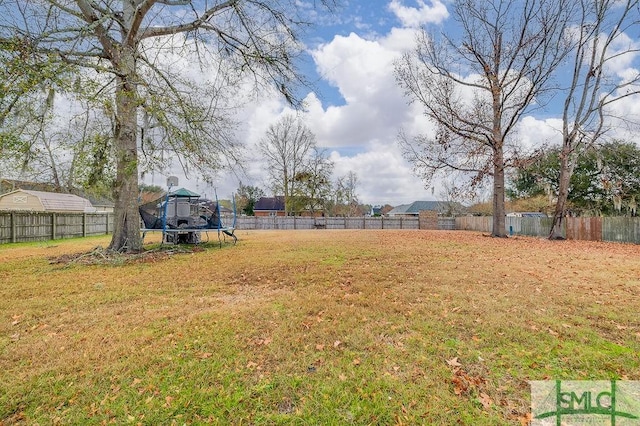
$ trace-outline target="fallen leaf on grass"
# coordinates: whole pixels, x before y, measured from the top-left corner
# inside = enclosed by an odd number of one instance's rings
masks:
[[[530,413],[528,413],[518,418],[522,426],[526,426],[530,424],[532,420],[532,414]]]
[[[258,339],[254,341],[255,346],[264,346],[269,345],[272,341],[272,339],[270,338],[266,338],[264,339]]]
[[[478,398],[484,409],[486,410],[490,408],[493,402],[492,400],[486,393],[482,392]]]
[[[357,366],[361,364],[361,362],[360,358],[355,358],[352,363],[355,366]]]
[[[464,381],[457,377],[455,377],[452,379],[454,386],[454,393],[459,396],[461,395],[468,390],[468,385]]]
[[[446,363],[450,366],[455,367],[460,367],[462,364],[458,362],[458,357],[454,357],[454,358],[447,360],[446,359]]]
[[[474,389],[478,390],[487,382],[483,377],[470,375],[466,372],[457,367],[451,380],[454,386],[454,393],[459,396],[464,394],[468,394]]]

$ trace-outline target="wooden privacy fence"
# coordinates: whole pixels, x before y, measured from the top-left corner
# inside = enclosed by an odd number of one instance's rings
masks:
[[[466,230],[491,233],[492,229],[492,217],[459,217],[455,218],[437,217],[437,229],[434,221],[421,222],[418,217],[287,217],[275,216],[273,217],[237,217],[236,227],[241,230],[276,229],[280,230],[311,229],[421,229]],[[0,212],[0,243],[23,242],[107,234],[113,229],[113,213],[50,213],[28,212]],[[581,217],[577,218],[566,218],[563,235],[569,239],[634,243],[640,244],[640,218],[620,217]],[[548,235],[551,225],[551,218],[513,217],[506,217],[506,232],[511,235],[522,235],[544,237]]]
[[[552,218],[518,217],[513,217],[507,216],[505,219],[505,231],[510,235],[544,236],[548,235],[551,228]],[[493,229],[493,224],[492,217],[487,216],[477,217],[470,217],[459,217],[455,218],[455,229],[460,230],[467,230],[490,233]]]
[[[567,239],[596,241],[623,242],[640,244],[640,217],[567,217],[564,222],[563,234]],[[513,235],[524,235],[542,237],[548,237],[551,228],[552,218],[514,217],[506,217],[506,233]],[[457,217],[455,221],[457,230],[470,230],[482,232],[492,232],[493,225],[491,217]]]
[[[318,217],[280,216],[258,216],[248,217],[238,217],[236,223],[236,228],[245,230],[276,229],[282,230],[311,229],[418,229],[418,218],[357,217]]]
[[[316,229],[427,229],[420,225],[419,217],[308,217],[290,216],[286,217],[280,216],[258,216],[254,217],[238,217],[236,221],[236,228],[243,230],[293,230]],[[455,229],[455,218],[437,218],[437,228],[432,229]]]
[[[20,212],[0,212],[0,243],[23,242],[80,237],[93,235],[108,234],[113,228],[113,213],[60,213]]]
[[[318,218],[302,217],[241,217],[237,218],[237,228],[246,230],[267,229],[293,230],[298,229],[426,229],[453,230],[468,230],[488,233],[492,232],[492,217],[437,217],[437,226],[434,221],[421,221],[417,218],[409,217],[359,217],[355,218],[335,217],[322,217]],[[571,217],[566,219],[562,235],[569,239],[597,241],[626,242],[640,244],[640,218],[610,217]],[[552,218],[526,217],[505,217],[505,231],[510,235],[522,235],[540,237],[547,237],[551,228]]]

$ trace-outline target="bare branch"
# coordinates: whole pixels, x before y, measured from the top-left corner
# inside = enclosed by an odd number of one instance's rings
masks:
[[[196,30],[202,27],[215,15],[220,12],[233,7],[237,4],[239,0],[228,0],[206,10],[198,19],[197,19],[187,23],[167,27],[149,28],[141,33],[138,38],[141,40],[146,38],[177,34]],[[144,3],[150,3],[149,8],[153,4],[153,0],[149,0]],[[143,17],[145,15],[139,14]]]

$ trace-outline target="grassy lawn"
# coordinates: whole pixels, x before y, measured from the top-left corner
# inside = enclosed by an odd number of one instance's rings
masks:
[[[237,246],[210,244],[194,252],[91,265],[83,262],[57,263],[51,259],[108,245],[108,237],[0,246],[0,424],[323,424],[472,424],[477,425],[526,424],[529,417],[529,380],[562,379],[640,379],[640,246],[582,242],[553,242],[530,238],[492,239],[472,232],[388,231],[240,231]]]

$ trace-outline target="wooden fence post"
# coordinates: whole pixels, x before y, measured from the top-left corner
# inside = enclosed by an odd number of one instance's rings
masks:
[[[57,216],[55,212],[53,213],[51,213],[51,219],[52,223],[51,232],[51,239],[54,240],[56,239],[57,229]]]
[[[12,212],[11,215],[11,242],[14,243],[17,241],[17,227],[16,222],[15,213]]]
[[[85,213],[83,213],[82,222],[82,233],[83,237],[86,237],[87,235],[87,214]]]

